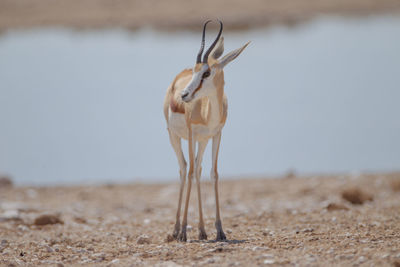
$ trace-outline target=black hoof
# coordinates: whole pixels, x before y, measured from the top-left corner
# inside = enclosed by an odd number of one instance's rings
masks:
[[[200,230],[199,235],[199,240],[207,240],[207,235],[205,231],[204,230]]]
[[[178,238],[180,231],[180,224],[178,223],[176,223],[174,229],[172,236],[175,240]]]
[[[173,238],[176,239],[178,238],[179,232],[180,231],[174,231],[172,235]]]
[[[181,232],[178,236],[178,241],[184,242],[188,241],[187,240],[186,232]]]
[[[218,231],[217,234],[216,241],[225,241],[226,239],[226,237],[223,231]]]

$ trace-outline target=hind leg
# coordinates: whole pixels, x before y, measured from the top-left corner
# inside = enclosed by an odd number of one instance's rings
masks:
[[[186,180],[186,168],[187,164],[184,157],[181,146],[181,138],[175,134],[170,131],[169,130],[169,135],[171,144],[176,154],[178,161],[180,169],[180,189],[179,194],[178,205],[176,215],[176,221],[173,233],[173,237],[176,239],[178,237],[180,230],[180,217],[182,198]]]

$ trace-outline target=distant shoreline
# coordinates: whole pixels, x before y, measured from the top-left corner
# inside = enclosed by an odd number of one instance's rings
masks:
[[[373,0],[369,1],[357,0],[352,1],[338,0],[316,1],[302,0],[294,2],[289,0],[279,1],[266,1],[250,0],[245,3],[238,1],[217,1],[207,0],[199,2],[194,2],[181,0],[163,1],[129,1],[125,0],[117,1],[106,0],[94,1],[89,0],[75,1],[45,0],[32,2],[28,0],[20,1],[0,1],[0,31],[46,27],[64,27],[78,29],[124,28],[130,30],[135,30],[146,27],[162,30],[198,30],[203,21],[209,18],[220,18],[225,24],[225,30],[239,30],[280,24],[289,25],[294,25],[320,15],[344,15],[359,16],[381,14],[396,15],[400,13],[400,2],[393,0]]]

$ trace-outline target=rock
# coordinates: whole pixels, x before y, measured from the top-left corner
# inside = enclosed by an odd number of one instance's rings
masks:
[[[263,254],[262,256],[266,258],[274,258],[274,255],[272,254]]]
[[[91,260],[90,259],[86,257],[82,257],[81,262],[80,260],[80,264],[87,264],[91,262],[93,261]],[[106,266],[111,266],[109,265],[108,265]]]
[[[393,179],[392,179],[390,183],[390,185],[393,191],[398,192],[400,192],[400,178],[398,177]]]
[[[65,223],[58,217],[60,216],[54,215],[47,214],[37,217],[34,221],[34,225],[41,226],[51,224],[61,224]]]
[[[91,258],[94,262],[100,262],[104,261],[106,257],[105,253],[96,253],[92,255]]]
[[[181,265],[174,263],[176,262],[170,261],[166,261],[164,262],[158,263],[153,266],[160,267],[180,267]]]
[[[24,232],[29,231],[29,228],[25,225],[21,224],[17,226],[17,229],[20,231]]]
[[[360,256],[357,261],[358,261],[359,264],[363,263],[367,260],[366,259],[364,256]]]
[[[120,260],[119,259],[115,259],[110,262],[112,264],[119,264]]]
[[[218,247],[216,248],[210,249],[206,252],[216,253],[220,253],[221,252],[228,251],[222,247]]]
[[[266,236],[270,235],[268,236],[274,236],[275,232],[270,230],[271,229],[265,228],[263,231],[263,235]]]
[[[54,252],[54,249],[47,245],[44,247],[48,253],[50,253]]]
[[[3,239],[0,244],[0,253],[2,253],[4,249],[8,247],[9,245],[8,241],[4,239]]]
[[[20,218],[18,210],[7,210],[0,214],[0,221],[6,221],[10,220],[17,221],[21,221],[22,219]]]
[[[150,238],[146,235],[141,235],[137,240],[137,244],[150,244],[151,242]]]
[[[269,264],[273,264],[276,262],[272,259],[267,259],[263,261],[263,263],[269,265]]]
[[[215,259],[213,258],[209,258],[211,259],[208,259],[203,263],[207,264],[211,264],[215,263]]]
[[[348,254],[349,255],[341,254],[340,255],[336,255],[334,259],[337,260],[350,260],[354,258],[354,255]]]
[[[343,210],[348,210],[348,209],[345,205],[333,203],[329,203],[331,204],[328,204],[326,208],[328,211]]]
[[[364,192],[361,190],[357,188],[352,188],[350,189],[344,190],[342,193],[342,198],[348,201],[353,204],[357,205],[361,205],[362,204],[366,201],[371,201],[373,200],[373,196],[369,194]]]
[[[145,207],[143,210],[144,213],[153,213],[154,209],[153,211],[153,208],[149,207]]]
[[[0,176],[0,188],[5,188],[14,186],[13,185],[13,183],[11,178],[7,176]]]
[[[81,217],[74,217],[74,221],[81,224],[86,224],[87,222],[87,220],[85,218]]]

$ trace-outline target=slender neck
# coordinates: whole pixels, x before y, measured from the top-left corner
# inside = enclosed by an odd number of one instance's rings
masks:
[[[212,125],[219,124],[222,119],[223,113],[223,96],[224,92],[223,85],[219,87],[217,87],[217,93],[209,97],[210,105],[210,113],[211,111],[209,124]]]

